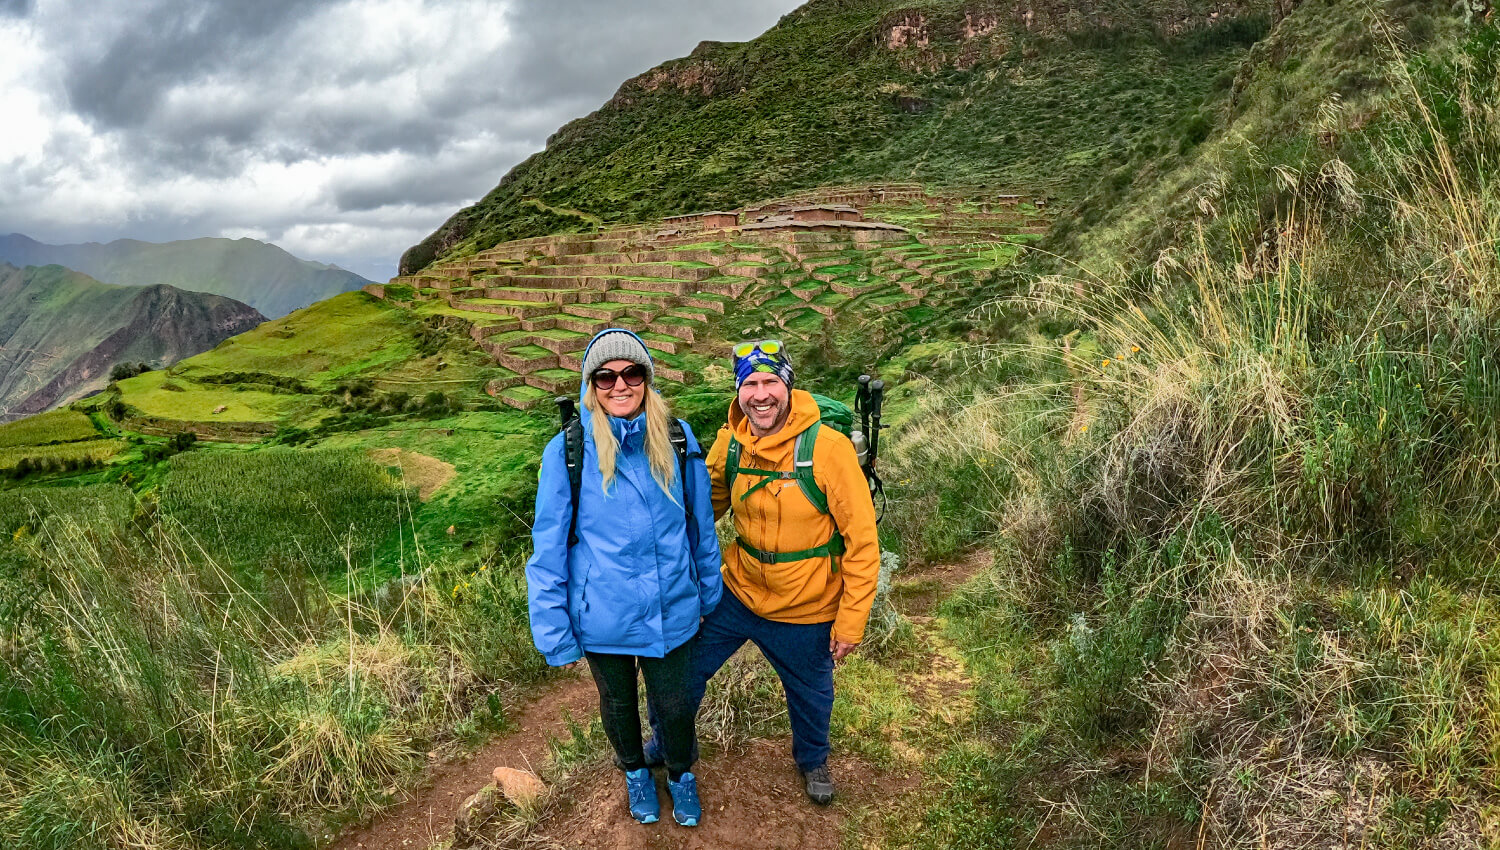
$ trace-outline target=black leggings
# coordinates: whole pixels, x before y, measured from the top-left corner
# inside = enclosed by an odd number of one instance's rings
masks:
[[[661,743],[670,777],[675,781],[691,768],[695,739],[695,707],[689,695],[689,679],[693,671],[693,639],[660,658],[594,653],[586,654],[600,697],[600,708],[603,728],[616,753],[616,763],[622,770],[632,771],[646,766],[642,743],[637,684],[637,669],[644,675],[648,706],[653,716],[659,719],[664,739]]]

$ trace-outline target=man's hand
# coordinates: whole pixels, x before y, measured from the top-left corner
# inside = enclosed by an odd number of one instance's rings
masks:
[[[830,643],[830,651],[836,664],[841,661],[858,647],[859,643],[850,643],[841,641],[836,638],[831,638]]]

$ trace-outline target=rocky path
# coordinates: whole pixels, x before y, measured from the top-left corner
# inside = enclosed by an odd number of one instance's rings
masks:
[[[585,724],[598,712],[597,691],[587,674],[575,674],[546,687],[523,709],[514,731],[498,737],[463,761],[433,767],[425,784],[406,800],[365,826],[348,832],[331,847],[335,850],[424,850],[452,836],[455,817],[464,799],[491,782],[494,769],[502,766],[538,771],[548,755],[548,737],[568,738],[567,717]]]
[[[832,807],[817,807],[806,800],[790,757],[790,737],[754,738],[737,747],[707,752],[696,768],[706,815],[701,826],[689,829],[672,823],[664,772],[657,771],[664,821],[646,827],[632,821],[624,805],[623,783],[613,765],[597,760],[567,781],[521,831],[524,836],[494,845],[560,848],[781,848],[842,846],[851,819],[861,820],[921,786],[920,757],[915,755],[883,770],[836,748],[830,766],[840,791]],[[374,822],[341,838],[335,850],[427,850],[451,840],[457,809],[467,797],[492,782],[491,773],[499,765],[540,771],[548,752],[548,737],[568,739],[567,716],[586,724],[597,712],[597,694],[586,674],[558,681],[538,695],[522,713],[516,731],[497,738],[463,762],[434,766],[427,786]],[[922,671],[904,678],[903,686],[927,719],[950,722],[967,684],[961,663],[936,634],[931,614],[939,602],[985,565],[982,555],[900,576],[898,606],[916,627],[929,654]],[[893,747],[901,749],[900,730],[892,729]]]

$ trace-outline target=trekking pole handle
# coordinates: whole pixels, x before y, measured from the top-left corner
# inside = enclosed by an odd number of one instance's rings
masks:
[[[554,400],[557,405],[562,423],[565,426],[573,419],[576,413],[576,404],[573,399],[567,396],[559,396]]]
[[[869,436],[869,446],[870,462],[872,469],[877,457],[881,424],[881,409],[883,400],[884,384],[882,380],[877,379],[870,382],[870,391],[871,397],[870,402],[872,426]]]
[[[868,435],[870,429],[870,388],[871,376],[867,374],[861,374],[858,378],[858,386],[856,392],[856,412],[860,420],[861,430]]]

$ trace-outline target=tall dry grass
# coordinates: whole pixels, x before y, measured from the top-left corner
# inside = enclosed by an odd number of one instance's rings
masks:
[[[100,524],[64,512],[40,519],[16,536],[0,588],[0,845],[31,848],[222,847],[306,846],[337,824],[385,801],[392,786],[426,762],[422,754],[442,740],[482,726],[504,724],[504,700],[541,670],[524,625],[524,581],[515,562],[483,563],[450,579],[435,570],[371,596],[340,592],[323,583],[321,566],[282,570],[268,587],[250,589],[179,527],[137,511],[134,520]],[[446,585],[462,582],[466,591],[457,595]]]
[[[1500,835],[1491,789],[1498,768],[1493,586],[1500,566],[1500,387],[1496,281],[1500,228],[1493,175],[1500,139],[1495,110],[1500,34],[1487,26],[1447,65],[1423,61],[1394,65],[1395,93],[1377,117],[1342,122],[1343,145],[1297,147],[1298,159],[1246,148],[1207,182],[1179,240],[1145,264],[1093,275],[1078,269],[1041,278],[1013,303],[1033,316],[1033,338],[981,348],[946,390],[932,385],[926,408],[893,446],[887,478],[898,485],[892,517],[915,557],[940,557],[963,545],[986,541],[1002,552],[990,598],[1050,650],[1035,713],[1046,758],[1095,763],[1123,747],[1142,752],[1150,780],[1188,791],[1199,839],[1211,846],[1477,846]],[[1108,813],[1084,807],[1073,812],[1084,824]]]

